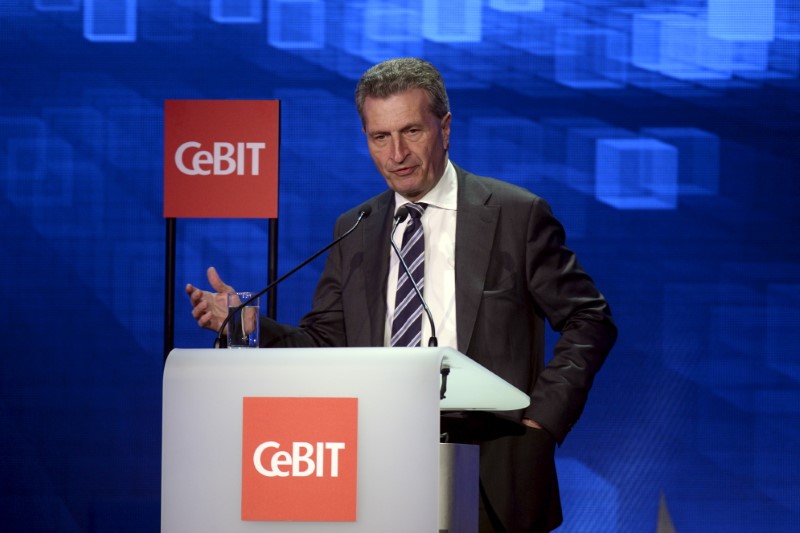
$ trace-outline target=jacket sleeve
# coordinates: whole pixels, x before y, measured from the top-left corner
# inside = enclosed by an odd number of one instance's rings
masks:
[[[290,326],[262,316],[260,320],[260,347],[339,347],[347,345],[341,297],[342,285],[341,250],[340,246],[333,246],[327,257],[325,267],[315,290],[312,310],[301,319],[299,326]],[[335,236],[342,234],[340,218],[336,225]]]
[[[581,268],[574,253],[566,247],[563,227],[555,218],[546,202],[538,196],[530,212],[527,234],[527,276],[529,289],[536,303],[544,313],[553,329],[560,333],[553,356],[536,380],[531,396],[531,404],[523,415],[536,421],[549,430],[560,444],[581,415],[594,378],[616,340],[617,332],[608,303],[595,286],[593,281]]]

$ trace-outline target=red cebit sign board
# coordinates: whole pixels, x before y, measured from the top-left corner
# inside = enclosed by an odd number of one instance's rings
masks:
[[[356,521],[357,471],[357,427],[358,407],[357,398],[280,398],[244,397],[243,402],[243,426],[241,519],[271,521]]]
[[[278,210],[279,108],[279,101],[255,100],[166,100],[164,112],[165,129],[164,178],[164,218],[277,218]]]

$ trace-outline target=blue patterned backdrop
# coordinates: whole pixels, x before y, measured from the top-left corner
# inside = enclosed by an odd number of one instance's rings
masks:
[[[279,272],[283,272],[329,241],[335,216],[386,187],[370,161],[352,101],[355,80],[368,65],[391,56],[419,55],[439,66],[448,84],[453,112],[452,159],[466,168],[523,185],[548,199],[568,230],[570,243],[613,306],[621,339],[598,378],[585,414],[558,454],[566,518],[562,532],[796,531],[800,522],[800,361],[796,333],[800,328],[800,6],[797,0],[337,0],[4,0],[0,2],[0,273],[5,303],[0,309],[4,341],[0,363],[0,521],[6,531],[155,531],[159,523],[162,342],[166,224],[162,218],[163,108],[164,99],[281,99],[282,105]],[[258,220],[178,221],[176,346],[209,347],[213,335],[196,329],[181,287],[187,280],[205,286],[204,269],[213,263],[228,282],[241,289],[262,287],[266,280],[267,222]],[[319,260],[284,284],[279,293],[279,318],[294,323],[306,309],[323,263]]]

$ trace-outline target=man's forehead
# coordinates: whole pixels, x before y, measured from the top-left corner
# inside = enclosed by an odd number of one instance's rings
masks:
[[[428,118],[427,115],[432,115],[430,108],[430,97],[423,89],[412,89],[383,97],[367,97],[364,101],[363,111],[365,127],[374,126],[384,127],[380,124],[389,124],[396,125],[401,122],[413,122]]]

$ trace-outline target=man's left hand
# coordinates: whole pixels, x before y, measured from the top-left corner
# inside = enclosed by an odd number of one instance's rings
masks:
[[[527,426],[530,427],[538,429],[544,429],[542,426],[535,421],[531,419],[527,418],[522,418],[522,423]]]

